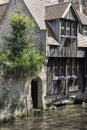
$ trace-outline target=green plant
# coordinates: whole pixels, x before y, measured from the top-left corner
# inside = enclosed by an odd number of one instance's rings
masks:
[[[66,104],[66,105],[70,105],[74,104],[74,101],[73,100],[69,100]]]
[[[1,50],[0,51],[0,61],[1,65],[3,62],[7,67],[9,72],[11,72],[11,71],[20,75],[22,74],[22,75],[34,77],[37,76],[37,75],[40,71],[44,62],[44,60],[43,45],[40,43],[36,43],[36,39],[35,39],[33,34],[32,31],[35,27],[33,20],[28,18],[29,17],[22,15],[24,14],[19,13],[15,13],[15,14],[10,15],[10,24],[12,28],[12,31],[8,34],[3,36],[4,45],[3,45]]]

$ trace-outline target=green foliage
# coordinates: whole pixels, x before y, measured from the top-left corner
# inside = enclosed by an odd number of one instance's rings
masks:
[[[27,75],[32,76],[36,76],[39,72],[40,71],[42,66],[44,62],[44,58],[43,47],[41,43],[36,43],[35,40],[34,35],[33,37],[32,30],[33,30],[35,26],[33,20],[25,16],[20,13],[12,15],[10,15],[10,23],[12,28],[12,32],[11,30],[10,34],[6,35],[3,36],[4,44],[4,45],[1,50],[0,55],[1,53],[0,59],[0,63],[10,63],[8,64],[7,64],[10,70],[14,70],[18,73],[19,71],[20,73],[23,72],[27,77]],[[39,44],[39,48],[38,46]]]

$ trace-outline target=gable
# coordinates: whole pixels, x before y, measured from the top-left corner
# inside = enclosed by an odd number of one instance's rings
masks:
[[[65,16],[63,17],[70,20],[78,21],[77,15],[76,15],[75,11],[72,6],[68,9],[68,10]]]
[[[9,34],[10,33],[12,29],[10,24],[9,21],[9,14],[13,13],[12,14],[19,12],[20,12],[26,16],[28,16],[28,17],[33,19],[34,20],[32,16],[28,9],[27,8],[24,2],[24,0],[15,0],[17,1],[13,0],[10,0],[9,4],[8,5],[5,13],[1,21],[0,22],[0,36],[2,37],[3,34]],[[38,26],[35,21],[34,21],[36,26],[35,27],[33,33],[33,34],[37,41],[37,43],[44,42],[45,41],[45,37],[43,42],[41,36],[42,36],[40,28]],[[0,44],[3,44],[3,41],[1,37],[0,40]]]
[[[27,12],[24,14],[28,15],[30,14],[30,15],[34,20],[35,22],[41,30],[46,29],[45,20],[45,6],[52,5],[51,3],[46,1],[47,0],[41,1],[43,0],[9,0],[9,5],[7,10],[6,13],[8,12],[8,9],[10,13],[15,12],[17,12],[17,10],[21,10],[21,8],[23,12]],[[0,15],[2,12],[2,10],[0,10]],[[4,7],[3,7],[0,9],[4,9]],[[10,5],[12,7],[9,8]],[[11,12],[9,9],[11,8]]]
[[[1,27],[0,32],[0,33],[4,33],[2,34],[9,32],[10,32],[11,28],[9,22],[9,14],[13,13],[11,14],[13,14],[19,11],[23,14],[25,14],[27,16],[31,17],[31,14],[30,16],[29,12],[26,7],[23,1],[24,0],[15,0],[17,1],[13,0],[10,0],[10,1],[6,9],[6,12],[5,12],[3,17],[0,22]]]
[[[38,25],[41,30],[44,29],[46,29],[45,18],[45,7],[49,5],[53,5],[51,3],[46,1],[47,0],[23,0],[26,6],[30,12],[32,16]]]

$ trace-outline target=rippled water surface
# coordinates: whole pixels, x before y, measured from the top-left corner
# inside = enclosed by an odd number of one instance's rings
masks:
[[[83,109],[83,107],[79,105],[80,106],[71,106],[61,107],[56,110],[51,111],[47,111],[42,114],[38,116],[35,116],[27,118],[21,120],[17,120],[13,122],[5,124],[1,126],[0,125],[0,130],[87,130],[87,109],[86,105]]]

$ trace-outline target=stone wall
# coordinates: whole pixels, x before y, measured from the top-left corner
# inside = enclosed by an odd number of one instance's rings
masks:
[[[31,89],[31,83],[26,79],[14,78],[12,76],[7,78],[3,77],[0,80],[1,80],[0,85],[0,101],[5,93],[7,93],[6,98],[5,103],[0,111],[0,118],[8,117],[9,116],[13,116],[25,113],[29,110],[30,111],[32,110],[33,106],[32,106]],[[0,44],[3,44],[2,35],[5,34],[9,34],[10,30],[11,32],[11,27],[9,23],[9,15],[10,13],[14,13],[19,11],[30,18],[32,18],[32,16],[24,3],[23,0],[10,0],[10,4],[9,2],[6,12],[3,17],[3,18],[0,22]],[[40,89],[39,96],[40,97],[42,98],[42,104],[44,109],[45,105],[45,101],[44,98],[46,95],[46,72],[44,67],[43,67],[41,72],[40,72],[39,76],[41,80],[41,82],[39,82],[39,87],[41,86],[42,88]],[[40,30],[40,29],[35,22],[35,26],[36,25],[33,31],[33,34],[36,39],[36,43],[38,43],[42,42],[44,46],[45,49],[46,45],[45,47],[46,39],[46,32],[44,30]],[[39,101],[41,104],[41,101],[38,97]],[[28,86],[30,87],[25,87]]]
[[[41,30],[40,29],[30,13],[23,1],[24,0],[15,0],[17,1],[13,0],[10,0],[10,3],[9,3],[6,11],[1,21],[0,22],[0,44],[4,43],[3,42],[2,37],[3,34],[9,34],[10,30],[11,32],[11,27],[9,23],[9,15],[12,14],[19,12],[20,12],[26,16],[28,16],[28,17],[33,19],[35,23],[35,27],[32,33],[32,36],[33,34],[35,38],[37,43],[43,42],[41,43],[45,44],[46,40],[45,41],[45,36],[43,39],[43,35],[44,37],[45,35],[45,31]]]
[[[29,89],[28,86],[29,86],[28,84],[26,88],[27,81],[28,80],[23,78],[23,79],[18,78],[20,79],[13,79],[12,76],[8,78],[1,78],[0,95],[1,93],[0,101],[1,105],[0,103],[0,118],[2,118],[6,116],[6,117],[19,115],[25,113],[27,113],[27,111],[32,109],[32,104],[31,97],[28,101],[27,98],[32,95],[29,94],[31,94]],[[29,106],[28,104],[29,101]]]
[[[27,112],[31,112],[33,110],[33,106],[31,92],[31,81],[33,81],[28,78],[15,78],[11,76],[7,76],[5,77],[0,77],[0,119],[4,118],[5,117],[21,115],[26,113],[27,115]],[[38,79],[37,77],[38,85],[38,108],[45,108],[45,104],[46,102],[44,97],[46,96],[46,78],[45,74],[46,76],[45,68],[43,67],[40,73]]]

